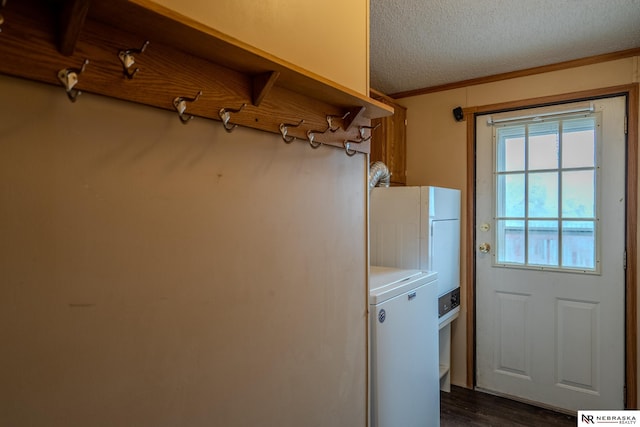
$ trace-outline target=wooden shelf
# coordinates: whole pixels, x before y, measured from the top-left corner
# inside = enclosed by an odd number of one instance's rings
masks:
[[[457,307],[439,319],[439,345],[440,379],[440,391],[450,392],[451,382],[451,324],[459,315],[460,307]]]
[[[203,94],[194,102],[187,102],[185,114],[221,121],[220,109],[236,110],[246,105],[240,112],[231,113],[229,123],[280,134],[280,123],[304,123],[298,127],[288,126],[288,135],[307,140],[307,130],[321,131],[315,134],[317,142],[342,147],[346,140],[359,141],[363,139],[358,127],[371,125],[369,120],[392,115],[393,108],[246,44],[148,0],[116,0],[110,1],[70,0],[23,0],[8,2],[3,12],[4,22],[0,36],[0,72],[60,86],[58,71],[68,68],[79,69],[85,60],[90,60],[83,73],[79,74],[76,89],[174,111],[175,97],[194,98],[200,90]],[[130,79],[125,77],[118,51],[140,48],[146,40],[150,42],[144,52],[133,54],[138,72]],[[319,133],[327,128],[327,116],[343,117],[346,113],[346,119],[334,119],[334,124],[342,127],[336,132]],[[352,150],[369,153],[369,140],[350,144]]]
[[[460,311],[460,307],[458,306],[444,315],[439,319],[439,329],[441,329],[453,322],[453,320],[457,319],[459,315]]]

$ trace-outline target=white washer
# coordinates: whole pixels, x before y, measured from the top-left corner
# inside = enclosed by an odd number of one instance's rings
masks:
[[[370,347],[371,369],[371,427],[431,427],[440,425],[438,328],[437,273],[372,266],[370,270],[370,296],[369,300],[371,333]]]

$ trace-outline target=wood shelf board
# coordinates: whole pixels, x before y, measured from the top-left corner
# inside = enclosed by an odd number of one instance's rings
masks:
[[[237,71],[252,75],[274,72],[280,73],[276,85],[307,95],[344,108],[367,107],[363,115],[367,119],[387,116],[393,114],[393,108],[385,104],[274,56],[167,8],[148,0],[115,0],[111,2],[93,2],[89,11],[89,17],[126,31],[139,34],[140,38],[173,46],[180,50],[207,60],[215,62]]]

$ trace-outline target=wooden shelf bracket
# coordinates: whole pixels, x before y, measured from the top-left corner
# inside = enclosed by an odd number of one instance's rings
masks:
[[[82,29],[84,26],[89,10],[90,0],[66,0],[64,3],[60,17],[59,26],[59,50],[62,55],[68,56],[73,55]]]
[[[252,104],[257,107],[258,107],[269,92],[273,87],[280,74],[279,72],[275,71],[271,71],[253,76],[252,83]]]
[[[344,125],[345,130],[347,130],[351,129],[352,124],[357,123],[365,111],[367,109],[364,107],[355,107],[348,112],[350,113],[344,120]]]

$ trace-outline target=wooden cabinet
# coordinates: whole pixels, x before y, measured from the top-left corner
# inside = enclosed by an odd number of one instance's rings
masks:
[[[372,120],[372,126],[380,125],[373,130],[371,142],[370,162],[381,161],[385,163],[391,173],[391,185],[406,185],[406,108],[396,103],[392,99],[372,90],[371,97],[393,107],[395,111],[393,115]]]

